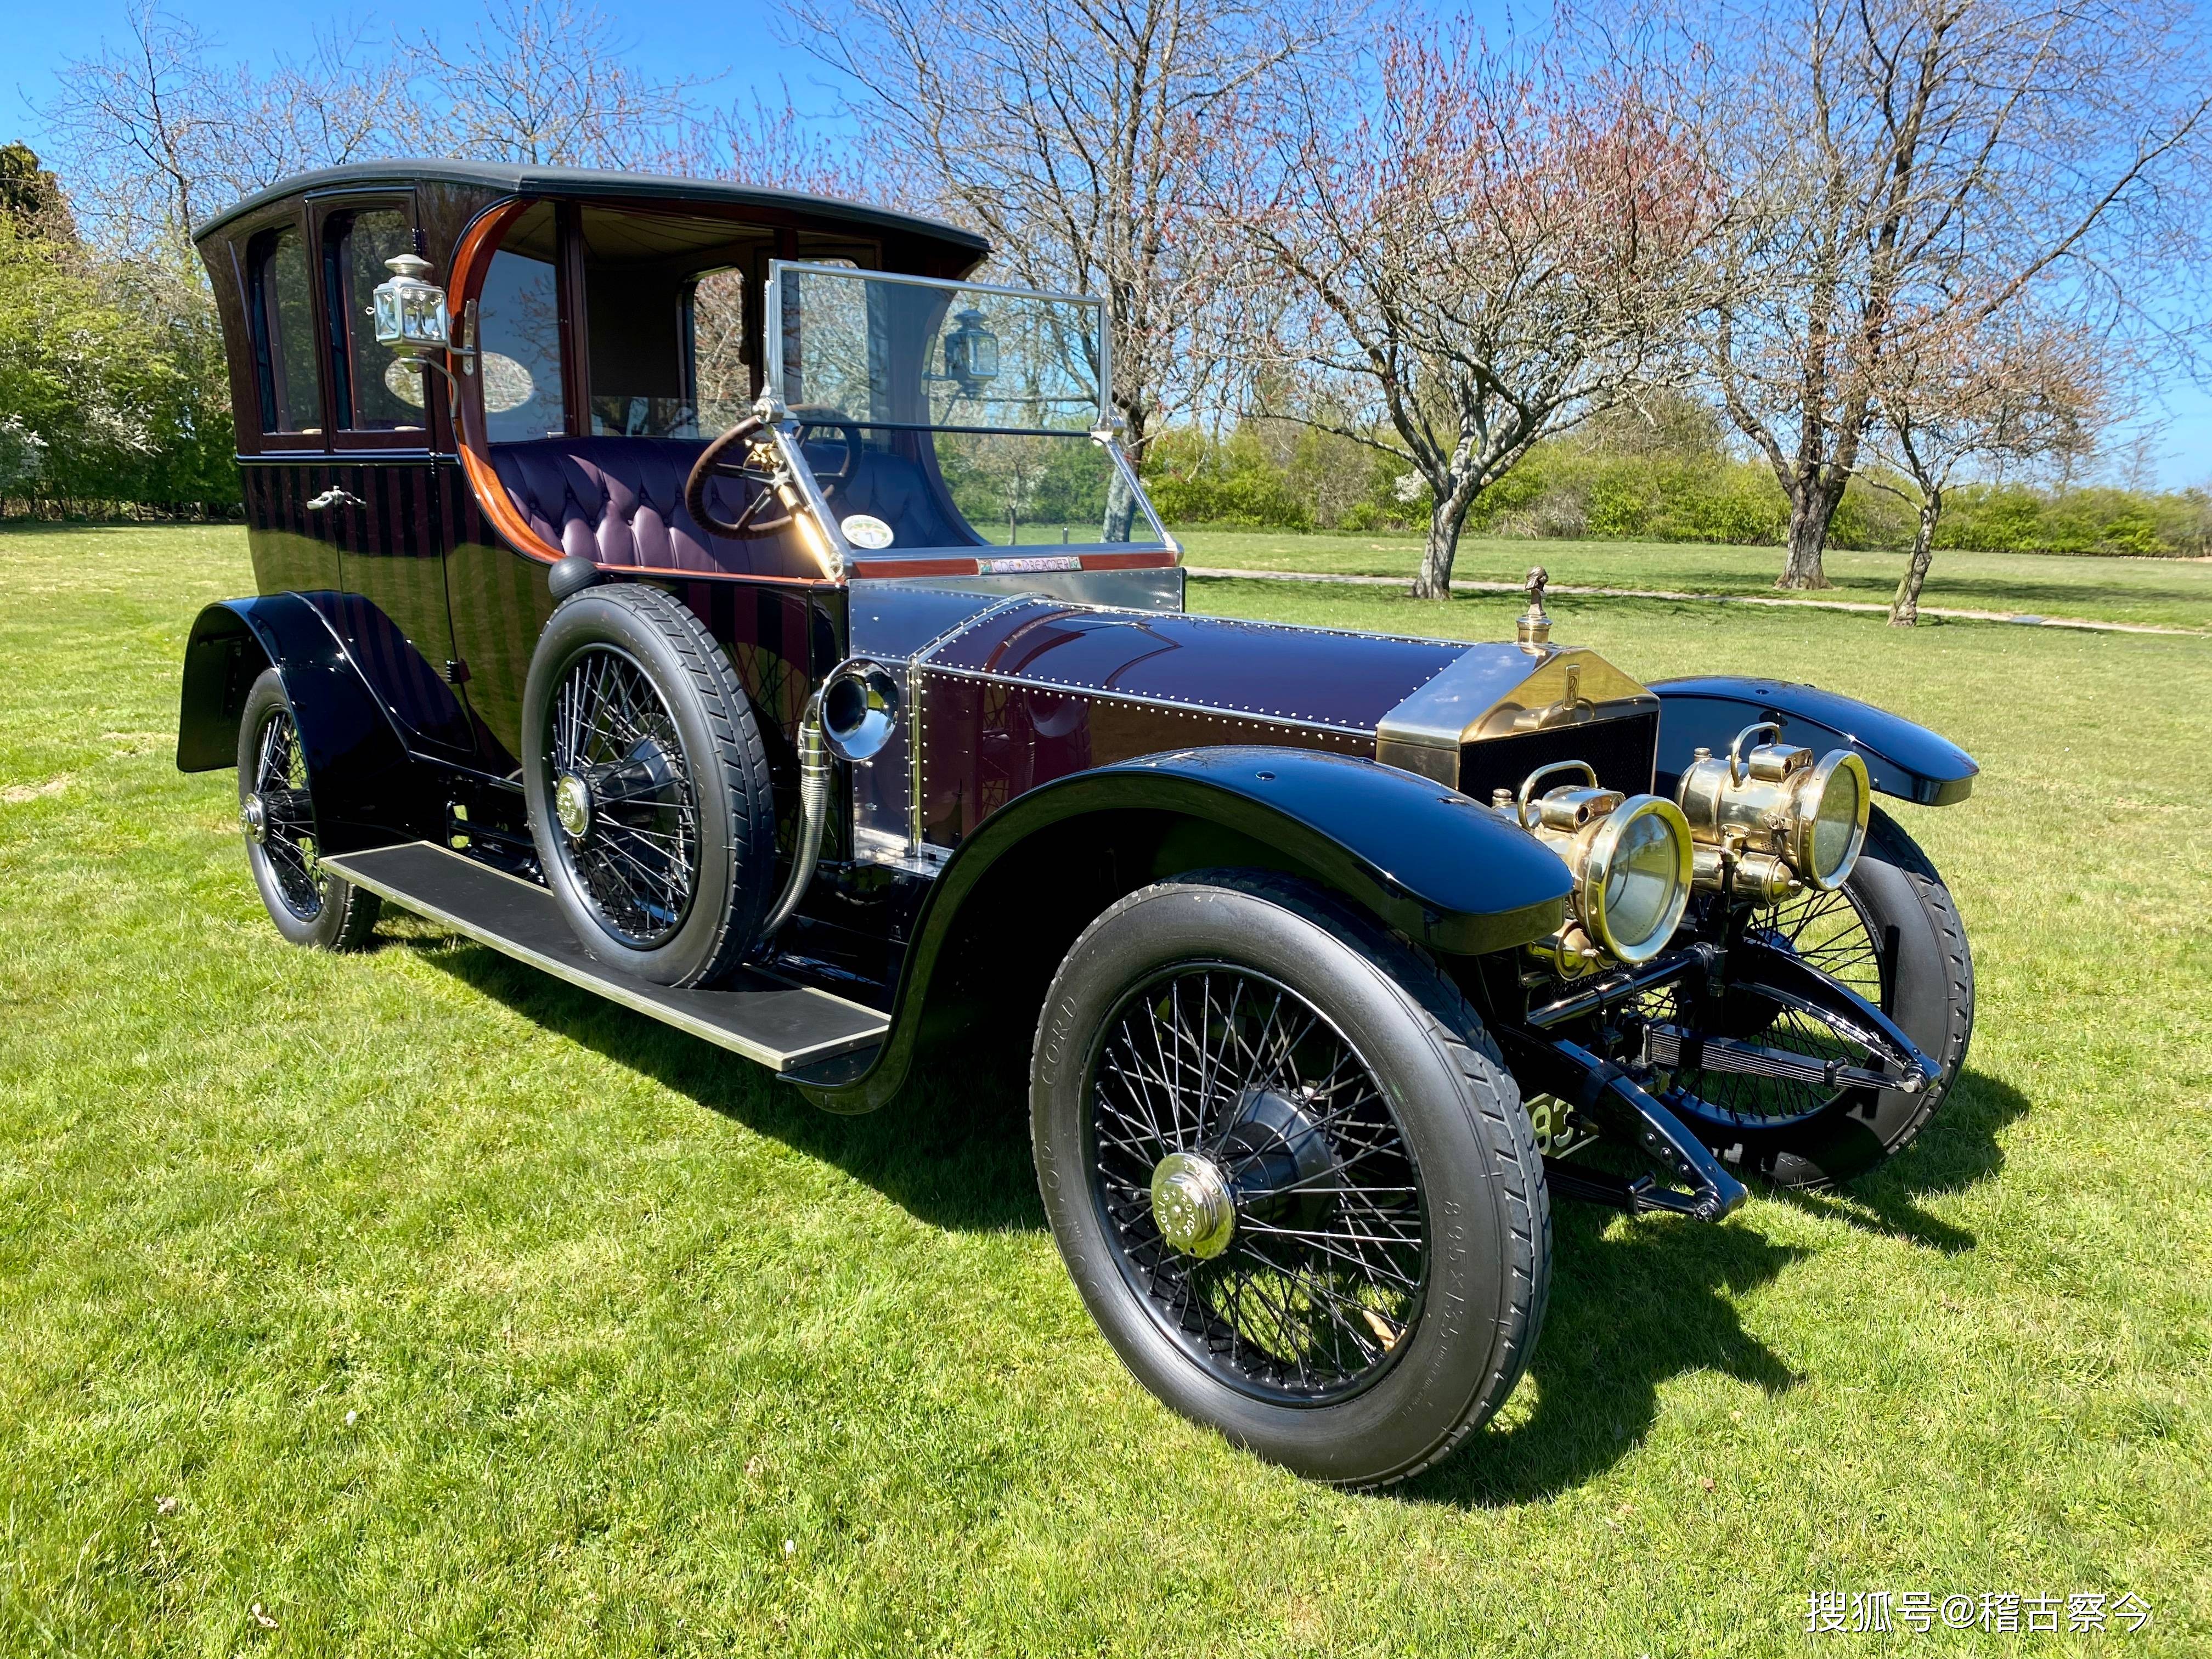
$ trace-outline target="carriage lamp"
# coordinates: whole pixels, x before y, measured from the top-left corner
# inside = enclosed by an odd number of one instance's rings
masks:
[[[393,275],[373,291],[373,311],[377,343],[407,356],[422,357],[450,348],[450,319],[445,290],[422,279],[432,268],[428,259],[409,252],[385,262]]]
[[[1602,787],[1589,763],[1575,760],[1540,768],[1524,781],[1516,799],[1499,792],[1498,807],[1564,859],[1573,879],[1567,926],[1530,948],[1570,976],[1589,971],[1606,958],[1630,965],[1649,960],[1667,947],[1681,920],[1692,890],[1693,845],[1689,825],[1676,804],[1650,794],[1632,795]],[[1565,770],[1578,770],[1587,776],[1587,785],[1561,785],[1535,797],[1533,789],[1540,778]]]
[[[997,377],[1000,368],[999,338],[986,325],[981,311],[972,308],[956,313],[957,326],[944,336],[945,379],[955,381],[963,395],[975,397],[987,382]]]
[[[1810,749],[1781,743],[1779,725],[1761,721],[1740,732],[1724,758],[1700,748],[1683,774],[1675,797],[1697,844],[1696,882],[1702,888],[1729,890],[1755,903],[1773,903],[1807,885],[1822,892],[1836,890],[1849,878],[1864,842],[1871,804],[1870,780],[1863,758],[1841,748],[1817,758]],[[1753,742],[1769,734],[1778,741]]]

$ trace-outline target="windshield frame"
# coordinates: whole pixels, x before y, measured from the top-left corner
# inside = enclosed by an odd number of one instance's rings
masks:
[[[1025,299],[1089,308],[1096,319],[1094,339],[1097,349],[1097,397],[1093,431],[1110,428],[1114,421],[1112,404],[1112,348],[1104,300],[1091,295],[954,279],[935,278],[809,261],[770,259],[763,290],[763,354],[766,387],[781,402],[787,402],[783,274],[808,275]],[[928,430],[975,430],[1017,435],[1056,435],[1079,430],[1072,428],[966,427],[917,422],[869,422],[878,427]]]
[[[1117,438],[1120,424],[1112,409],[1111,348],[1104,301],[1094,296],[793,260],[769,260],[763,303],[764,398],[781,412],[773,428],[778,449],[846,577],[897,576],[902,564],[915,567],[911,574],[933,574],[949,562],[972,562],[978,571],[1074,570],[1133,562],[1180,564],[1182,548],[1164,525]],[[783,276],[786,272],[884,283],[1087,307],[1096,322],[1097,402],[1091,427],[1024,427],[866,420],[854,422],[860,428],[1042,438],[1098,445],[1152,533],[1149,542],[921,545],[857,550],[846,538],[838,511],[826,499],[797,438],[804,422],[791,416],[787,400]]]

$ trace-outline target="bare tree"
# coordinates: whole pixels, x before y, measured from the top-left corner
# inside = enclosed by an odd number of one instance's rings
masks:
[[[1975,326],[2059,292],[2148,315],[2201,237],[2200,165],[2212,84],[2188,0],[1758,0],[1680,27],[1677,69],[1702,94],[1715,171],[1729,180],[1730,236],[1720,271],[1726,303],[1710,336],[1710,367],[1733,422],[1767,459],[1790,505],[1784,588],[1823,588],[1826,537],[1878,410],[1887,360],[1913,352],[1915,329]]]
[[[536,165],[574,165],[614,168],[691,170],[700,164],[693,93],[707,77],[655,79],[627,61],[629,46],[606,14],[577,0],[491,0],[461,45],[449,47],[443,37],[427,32],[403,47],[402,62],[426,94],[434,147],[448,154]]]
[[[779,83],[777,99],[771,100],[757,91],[694,121],[681,161],[681,171],[798,191],[872,200],[888,205],[908,205],[896,170],[872,167],[863,153],[800,112],[787,83]]]
[[[1913,627],[1949,484],[1962,466],[2070,464],[2094,450],[2095,433],[2108,401],[2109,341],[2092,328],[2016,313],[1999,322],[1944,326],[1929,319],[1911,332],[1911,349],[1888,354],[1877,397],[1882,422],[1871,436],[1878,449],[1887,449],[1917,494],[1915,542],[1888,615],[1891,626]],[[1879,486],[1905,493],[1873,472],[1868,474]]]
[[[1693,155],[1633,88],[1590,82],[1544,52],[1495,56],[1462,29],[1437,37],[1386,34],[1369,107],[1347,112],[1342,83],[1306,83],[1252,152],[1231,158],[1220,178],[1219,209],[1239,229],[1249,287],[1279,297],[1269,349],[1359,414],[1330,428],[1406,457],[1429,489],[1431,525],[1415,595],[1447,598],[1458,539],[1470,507],[1538,441],[1672,372],[1668,351],[1698,302],[1697,255],[1712,221],[1705,179]]]
[[[89,237],[107,250],[140,260],[189,269],[191,225],[204,216],[289,173],[390,152],[393,113],[405,106],[404,75],[390,58],[365,51],[358,36],[334,33],[317,37],[304,58],[281,57],[267,76],[217,60],[218,45],[190,23],[167,15],[150,1],[128,15],[126,40],[63,67],[58,99],[44,113],[55,135],[54,149]]]
[[[375,49],[358,32],[319,35],[303,57],[280,57],[267,73],[225,59],[220,43],[151,0],[130,15],[125,40],[64,67],[58,98],[46,113],[73,196],[95,240],[108,249],[190,269],[189,227],[199,218],[281,178],[319,167],[422,150],[514,161],[787,178],[802,161],[812,183],[830,173],[827,150],[811,142],[790,112],[756,100],[750,109],[702,110],[696,96],[704,77],[655,78],[635,69],[611,20],[581,0],[492,0],[459,46],[432,34]]]
[[[1030,286],[1097,293],[1107,302],[1116,404],[1132,454],[1140,459],[1150,434],[1199,401],[1217,360],[1207,312],[1214,292],[1203,276],[1215,230],[1197,202],[1197,181],[1228,126],[1284,64],[1321,46],[1358,15],[1339,8],[1302,12],[1264,0],[786,0],[799,41],[860,91],[857,112],[884,158],[904,157],[910,173],[891,192],[931,203],[992,238],[996,264]]]

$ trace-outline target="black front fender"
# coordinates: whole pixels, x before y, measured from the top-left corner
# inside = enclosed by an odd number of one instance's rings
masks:
[[[1968,798],[1979,768],[1962,749],[1917,723],[1851,697],[1787,681],[1709,675],[1656,682],[1648,688],[1661,698],[1662,711],[1657,764],[1662,793],[1668,793],[1698,746],[1724,756],[1739,732],[1756,721],[1773,721],[1782,727],[1783,740],[1822,751],[1839,746],[1856,751],[1866,763],[1875,790],[1923,805],[1948,805]]]
[[[277,667],[299,731],[323,851],[338,853],[444,832],[436,799],[398,729],[324,616],[307,598],[290,592],[224,601],[208,606],[196,620],[185,648],[176,763],[186,773],[235,766],[239,725],[246,691],[264,666]]]
[[[795,1079],[817,1103],[838,1111],[868,1111],[884,1103],[904,1080],[932,975],[963,903],[1001,860],[1048,830],[1085,818],[1141,811],[1202,822],[1231,832],[1323,881],[1409,938],[1443,952],[1472,954],[1509,948],[1546,935],[1562,924],[1571,878],[1558,855],[1486,807],[1432,781],[1373,761],[1297,750],[1242,745],[1151,756],[1082,772],[1019,795],[983,822],[941,871],[915,922],[884,1042],[862,1069],[834,1062]]]

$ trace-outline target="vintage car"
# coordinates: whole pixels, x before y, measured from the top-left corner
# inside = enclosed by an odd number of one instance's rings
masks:
[[[179,765],[234,767],[252,876],[286,939],[334,950],[361,944],[386,901],[769,1067],[831,1112],[883,1107],[915,1065],[1027,1054],[1036,1169],[1049,1224],[1083,1297],[1129,1369],[1168,1404],[1309,1476],[1362,1486],[1401,1480],[1439,1461],[1500,1407],[1527,1366],[1547,1305],[1554,1196],[1716,1221],[1745,1199],[1744,1180],[1817,1186],[1863,1173],[1923,1127],[1961,1068],[1973,1016],[1967,943],[1942,879],[1875,793],[1925,806],[1964,799],[1977,769],[1942,738],[1859,702],[1775,678],[1645,682],[1550,633],[1539,575],[1514,640],[1468,645],[1188,615],[1178,553],[1116,443],[1105,317],[1096,301],[970,283],[990,248],[964,229],[875,208],[738,185],[557,169],[428,161],[341,167],[268,189],[198,228],[227,337],[257,591],[199,616],[184,662]]]

